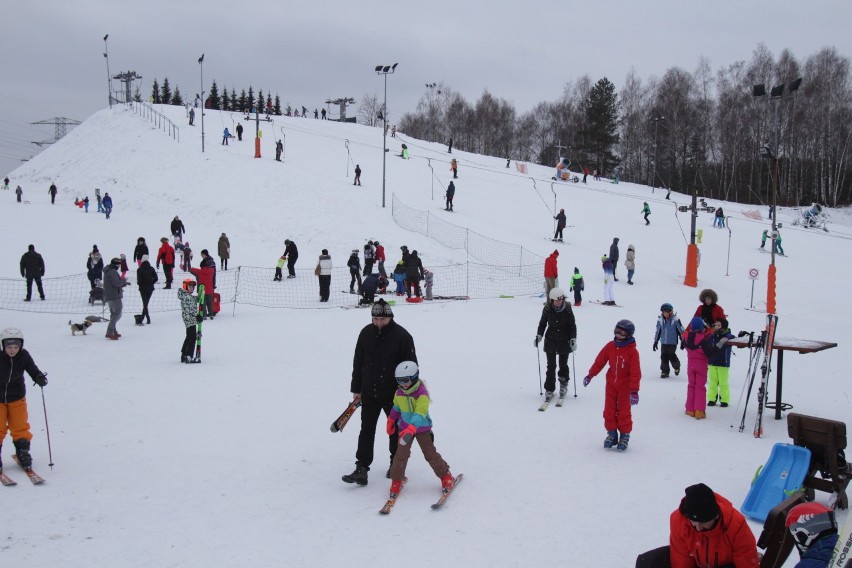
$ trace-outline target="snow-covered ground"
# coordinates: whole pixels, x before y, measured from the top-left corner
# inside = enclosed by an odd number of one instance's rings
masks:
[[[8,438],[1,454],[18,487],[1,489],[4,517],[0,555],[4,566],[367,566],[394,561],[410,566],[632,566],[637,553],[667,543],[668,517],[689,485],[702,481],[741,506],[756,468],[765,462],[775,442],[787,442],[786,422],[766,413],[764,439],[753,438],[755,398],[750,401],[744,433],[738,433],[749,353],[738,350],[731,367],[732,406],[709,408],[706,421],[684,416],[686,377],[659,379],[659,356],[650,349],[659,305],[670,301],[685,321],[693,314],[701,288],[716,289],[734,331],[762,329],[765,316],[750,309],[749,267],[760,269],[754,305],[764,307],[768,255],[756,249],[766,224],[742,215],[754,206],[723,203],[732,231],[712,229],[712,214],[700,214],[703,237],[698,289],[682,285],[690,216],[675,210],[687,197],[628,183],[550,184],[551,169],[531,165],[525,177],[499,159],[454,151],[460,163],[454,214],[439,211],[450,175],[445,146],[388,137],[386,209],[382,203],[382,137],[379,129],[305,119],[276,118],[274,125],[261,123],[264,158],[254,160],[253,123],[245,123],[247,140],[221,145],[220,133],[241,117],[207,111],[205,153],[201,152],[200,118],[189,128],[182,108],[163,108],[181,127],[179,143],[132,112],[118,107],[98,112],[58,143],[9,175],[30,203],[17,205],[12,192],[0,194],[0,215],[5,241],[0,254],[0,277],[17,278],[19,257],[32,242],[45,258],[49,277],[83,272],[87,254],[96,242],[106,258],[131,252],[139,235],[156,244],[176,214],[184,220],[193,249],[215,249],[219,235],[226,231],[232,244],[231,265],[273,267],[287,237],[298,242],[301,268],[313,266],[321,248],[329,248],[337,267],[368,238],[381,239],[393,264],[403,243],[422,252],[428,267],[466,261],[465,253],[402,229],[391,219],[391,196],[484,235],[549,255],[553,203],[567,211],[566,244],[558,246],[563,285],[575,265],[586,275],[586,300],[603,299],[600,257],[619,236],[622,260],[630,243],[636,247],[635,286],[616,283],[617,309],[586,302],[576,310],[579,349],[572,363],[581,378],[621,317],[635,322],[644,376],[630,449],[623,454],[602,450],[604,375],[559,407],[540,414],[537,355],[532,344],[542,305],[538,296],[395,306],[396,321],[411,332],[431,395],[437,448],[465,481],[442,511],[430,511],[440,485],[417,451],[408,466],[409,483],[390,517],[377,515],[389,487],[384,435],[379,434],[369,486],[361,488],[340,481],[353,467],[359,417],[341,434],[329,434],[328,426],[350,399],[349,386],[354,339],[370,317],[365,310],[267,310],[240,305],[232,318],[232,305],[204,328],[204,364],[178,364],[183,328],[178,312],[154,313],[152,326],[135,327],[128,313],[120,323],[121,341],[105,341],[101,323],[86,336],[70,336],[66,315],[3,310],[0,327],[19,326],[26,334],[26,347],[49,376],[46,398],[55,467],[50,470],[40,392],[31,386],[29,399],[35,466],[48,482],[33,488],[11,462]],[[797,412],[850,422],[852,418],[848,375],[850,247],[852,219],[835,210],[829,234],[790,227],[797,210],[779,211],[787,256],[778,258],[778,336],[838,342],[838,348],[810,355],[786,355],[784,398]],[[73,207],[74,197],[93,196],[98,186],[116,201],[112,219]],[[284,163],[271,159],[282,128],[286,134]],[[52,180],[60,187],[56,205],[50,206],[47,190]],[[397,159],[400,141],[408,143],[413,160]],[[363,188],[352,187],[354,164],[361,165]],[[641,218],[643,200],[654,210],[648,227]]]

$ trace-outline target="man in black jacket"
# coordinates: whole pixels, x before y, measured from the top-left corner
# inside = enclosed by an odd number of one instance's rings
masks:
[[[370,466],[373,460],[376,427],[381,411],[389,415],[393,406],[393,399],[397,386],[395,375],[396,366],[403,361],[417,361],[413,338],[405,329],[394,321],[391,306],[381,299],[371,307],[372,322],[361,330],[355,348],[351,386],[354,401],[361,401],[361,427],[356,454],[356,467],[354,472],[342,477],[343,482],[367,485]],[[395,430],[389,437],[390,464],[397,449],[397,434]]]
[[[405,264],[406,268],[406,289],[407,297],[410,298],[413,290],[413,292],[417,298],[421,298],[421,291],[419,282],[424,279],[422,262],[418,255],[418,251],[414,250],[410,254]]]
[[[613,281],[618,281],[616,274],[616,270],[617,264],[619,257],[619,250],[618,248],[619,238],[614,238],[610,248],[609,260],[612,262],[613,276]]]
[[[137,282],[143,306],[142,312],[138,319],[137,325],[142,325],[141,321],[144,317],[149,325],[151,322],[148,305],[155,288],[155,284],[158,280],[158,276],[156,271],[150,264],[148,254],[141,256],[141,264],[137,271]]]
[[[27,252],[22,255],[20,262],[20,270],[21,276],[26,278],[27,290],[25,301],[31,301],[32,289],[33,280],[35,281],[41,300],[45,300],[45,295],[41,280],[45,273],[45,265],[42,256],[35,251],[34,245],[30,244]]]
[[[298,258],[298,250],[296,244],[292,240],[286,239],[285,242],[285,248],[284,255],[287,257],[288,279],[296,277],[295,270],[295,264]]]

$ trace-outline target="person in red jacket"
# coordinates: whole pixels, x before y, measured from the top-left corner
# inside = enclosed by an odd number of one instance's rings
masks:
[[[388,277],[384,267],[384,263],[386,259],[385,254],[385,249],[378,241],[374,241],[375,251],[375,259],[377,263],[379,273],[381,276]]]
[[[727,499],[715,493],[706,485],[702,483],[687,487],[679,507],[670,515],[670,545],[646,552],[637,557],[635,568],[669,567],[674,568],[757,568],[760,562],[758,557],[755,538],[744,517]]]
[[[723,308],[717,304],[718,296],[714,290],[710,289],[703,289],[699,295],[699,300],[701,304],[696,310],[694,317],[699,317],[705,322],[705,326],[709,328],[713,328],[714,324],[721,319],[727,317]]]
[[[196,276],[199,286],[199,296],[200,294],[200,286],[204,285],[204,292],[205,300],[204,305],[205,317],[209,319],[214,319],[215,315],[213,310],[212,299],[214,291],[215,273],[215,268],[208,266],[203,266],[199,268],[190,268],[189,272]]]
[[[164,289],[170,289],[173,281],[173,272],[175,264],[175,250],[169,243],[168,238],[164,237],[160,239],[162,244],[158,252],[156,260],[156,266],[159,269],[162,262],[166,282],[165,283]]]
[[[587,387],[593,378],[609,363],[609,368],[606,374],[606,382],[605,405],[603,415],[607,435],[604,441],[604,448],[611,448],[615,445],[619,452],[627,449],[633,427],[631,406],[638,404],[641,375],[640,360],[634,337],[635,327],[630,320],[620,320],[616,325],[614,332],[614,340],[606,344],[599,353],[583,381],[583,386]]]
[[[545,259],[544,267],[545,289],[545,305],[548,304],[549,295],[551,290],[558,286],[558,274],[557,259],[559,255],[558,250],[554,250],[552,254]]]

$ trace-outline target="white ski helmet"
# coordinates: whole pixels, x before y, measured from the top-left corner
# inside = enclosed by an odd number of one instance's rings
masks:
[[[410,361],[404,361],[397,365],[395,372],[395,376],[398,383],[405,383],[417,381],[419,374],[419,369],[417,363]]]
[[[0,344],[5,348],[7,340],[12,340],[12,339],[20,341],[20,346],[23,347],[24,338],[21,330],[13,327],[3,329],[0,333]]]
[[[549,300],[565,299],[565,295],[564,291],[559,287],[555,287],[550,290],[549,295]]]

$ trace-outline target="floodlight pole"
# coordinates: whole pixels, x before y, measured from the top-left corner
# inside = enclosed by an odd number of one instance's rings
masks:
[[[200,66],[200,81],[201,89],[200,93],[201,99],[201,132],[202,154],[205,150],[205,141],[204,118],[205,102],[203,86],[203,68],[204,54],[197,60]]]
[[[652,194],[655,193],[656,175],[657,149],[657,142],[658,126],[660,121],[666,118],[662,116],[657,116],[651,119],[655,124],[654,152],[653,166],[652,173]]]
[[[391,66],[384,66],[380,65],[375,67],[375,72],[380,75],[384,75],[384,102],[382,116],[383,124],[382,128],[383,132],[383,165],[382,188],[382,207],[385,208],[386,204],[386,158],[388,150],[386,145],[387,131],[387,75],[394,73],[398,63],[395,63]]]
[[[105,51],[103,55],[106,61],[106,65],[108,85],[108,97],[109,107],[112,108],[111,80],[109,68],[108,57],[108,42],[107,42],[109,34],[107,34],[102,38],[105,43]]]

